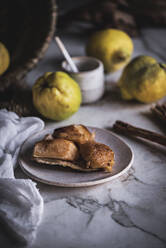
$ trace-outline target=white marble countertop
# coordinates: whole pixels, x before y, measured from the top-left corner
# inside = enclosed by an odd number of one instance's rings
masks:
[[[124,176],[111,182],[96,186],[84,188],[60,188],[37,183],[38,187],[44,199],[44,214],[43,219],[38,231],[36,240],[31,248],[95,248],[130,248],[161,248],[166,247],[166,153],[164,148],[154,144],[138,139],[127,138],[121,136],[130,146],[134,153],[135,158],[132,167],[128,173]],[[149,113],[150,105],[126,102],[121,100],[118,92],[114,87],[116,81],[120,72],[113,74],[106,77],[107,90],[103,98],[95,104],[81,106],[78,112],[69,119],[61,122],[48,122],[46,125],[54,128],[74,123],[83,123],[81,124],[105,128],[109,128],[117,119],[125,121],[137,126],[162,133],[163,129],[151,117]],[[143,30],[140,39],[134,39],[134,52],[133,57],[141,54],[152,55],[160,61],[166,61],[166,30]],[[60,62],[63,58],[53,42],[49,48],[44,58],[33,71],[28,74],[27,81],[32,85],[37,77],[48,71],[54,71],[59,69]],[[85,38],[78,35],[66,34],[60,37],[62,37],[71,55],[75,56],[84,54]],[[24,174],[18,171],[19,176],[24,178]]]

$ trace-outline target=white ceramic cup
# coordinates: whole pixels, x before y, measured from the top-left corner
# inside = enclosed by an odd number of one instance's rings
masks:
[[[82,96],[82,103],[90,103],[94,102],[98,100],[103,96],[104,90],[104,68],[102,62],[96,58],[84,56],[79,56],[81,57],[72,57],[72,59],[79,71],[80,72],[76,73],[72,72],[70,67],[67,61],[63,61],[62,63],[62,67],[66,72],[70,74],[73,79],[79,84],[81,90]]]

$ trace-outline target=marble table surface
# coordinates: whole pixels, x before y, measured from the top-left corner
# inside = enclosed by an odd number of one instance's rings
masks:
[[[166,150],[162,147],[139,139],[129,138],[122,136],[121,137],[132,149],[134,153],[134,160],[133,165],[129,171],[122,177],[110,182],[96,186],[83,188],[61,188],[53,186],[49,186],[39,183],[37,185],[44,199],[44,213],[42,222],[38,230],[36,239],[30,248],[95,248],[134,248],[161,248],[166,247]],[[55,128],[61,126],[80,123],[86,125],[104,128],[110,128],[117,119],[125,121],[137,126],[161,133],[164,133],[164,128],[156,122],[150,113],[150,104],[141,104],[137,102],[126,102],[121,100],[119,93],[116,87],[116,82],[121,72],[121,71],[112,75],[106,75],[106,91],[104,97],[96,103],[82,106],[77,113],[67,120],[60,122],[47,122],[45,126]],[[134,44],[134,50],[133,57],[143,54],[155,56],[160,62],[166,61],[166,30],[162,29],[147,29],[141,31],[141,37],[133,40]],[[35,79],[47,71],[54,71],[60,69],[60,63],[63,58],[53,41],[44,58],[33,71],[28,74],[27,80],[30,85],[33,85]],[[85,54],[84,50],[86,39],[83,35],[77,34],[70,34],[70,32],[61,36],[72,56],[83,55]],[[26,177],[18,168],[17,175],[22,178]]]

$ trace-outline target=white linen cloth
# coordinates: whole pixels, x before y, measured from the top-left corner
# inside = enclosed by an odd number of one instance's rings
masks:
[[[34,117],[29,117],[21,118],[16,114],[4,109],[0,111],[0,221],[6,224],[9,229],[11,230],[12,236],[14,235],[18,240],[25,244],[30,244],[34,240],[36,233],[37,228],[41,220],[42,215],[43,211],[43,200],[38,190],[35,185],[37,185],[29,179],[15,179],[14,174],[14,170],[16,166],[17,162],[17,158],[20,148],[21,144],[30,136],[36,132],[42,130],[44,127],[44,123],[41,119]]]

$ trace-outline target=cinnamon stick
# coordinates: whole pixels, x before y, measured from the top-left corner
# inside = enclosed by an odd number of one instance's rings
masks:
[[[152,113],[153,113],[158,117],[164,121],[166,121],[166,104],[162,104],[162,105],[157,104],[155,107],[151,108]]]
[[[148,130],[136,127],[124,122],[120,121],[116,121],[114,125],[113,124],[113,129],[118,132],[128,135],[140,137],[148,140],[159,144],[162,145],[166,146],[166,136],[162,135],[159,134]]]

